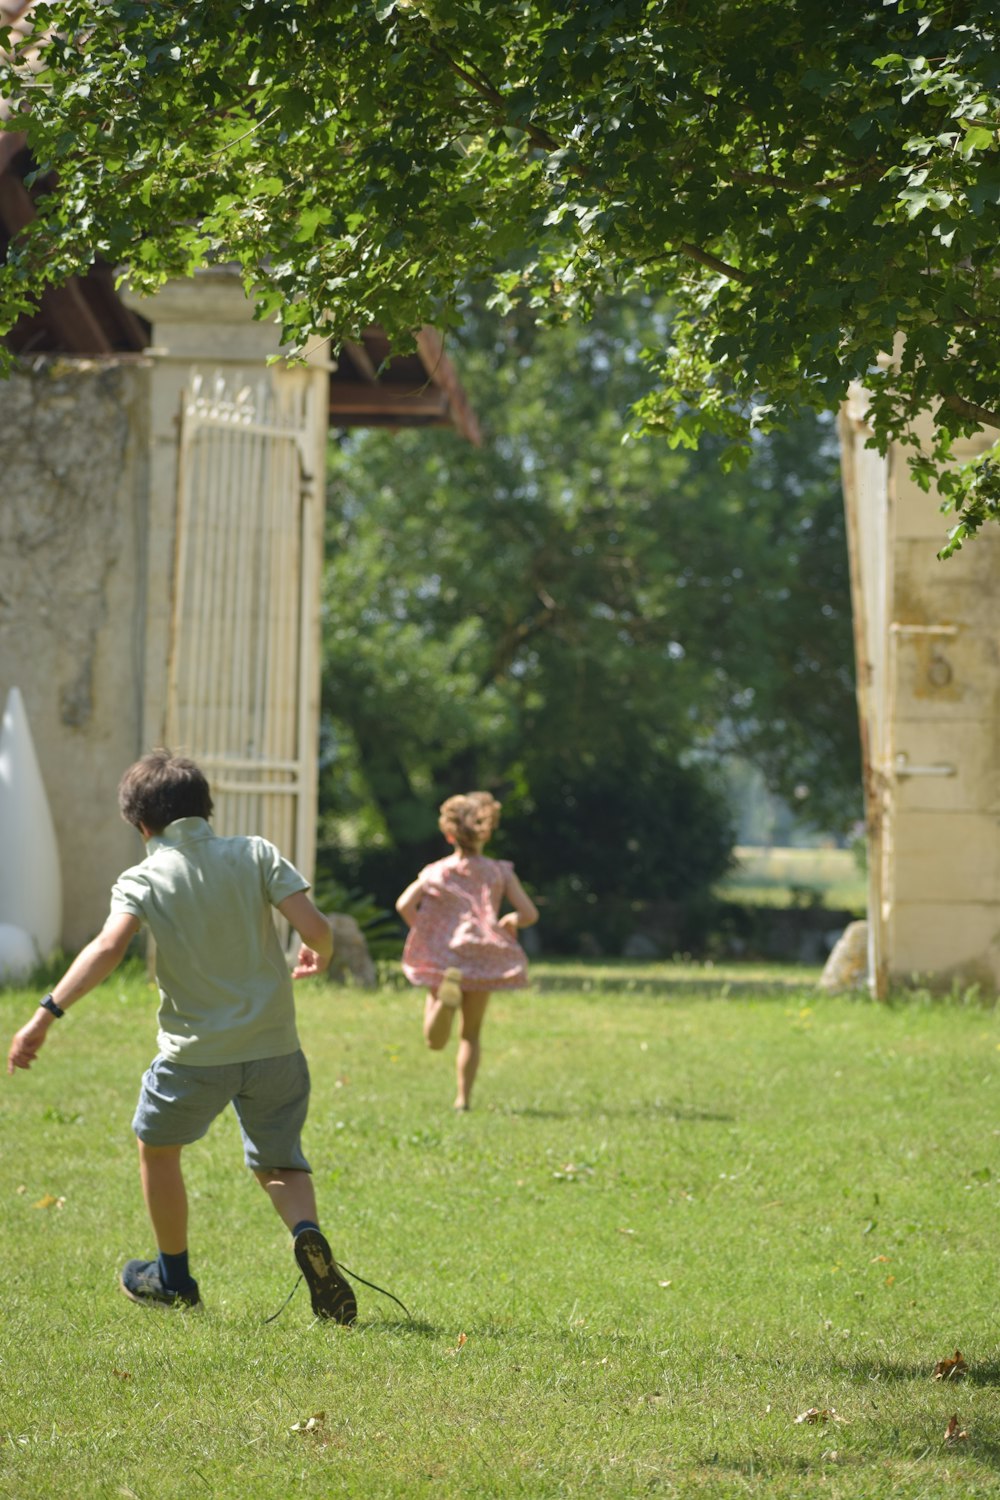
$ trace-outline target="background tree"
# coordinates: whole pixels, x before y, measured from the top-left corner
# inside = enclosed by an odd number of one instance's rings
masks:
[[[655,360],[660,382],[642,405],[646,420],[683,444],[716,434],[728,459],[746,452],[751,430],[767,431],[806,408],[833,408],[854,378],[870,384],[875,435],[883,447],[924,410],[933,413],[934,442],[912,460],[922,483],[939,476],[956,434],[1000,424],[1000,329],[993,292],[1000,211],[998,24],[995,0],[898,0],[867,6],[833,6],[823,0],[606,0],[571,6],[544,0],[225,0],[185,7],[159,0],[59,0],[44,7],[45,35],[19,47],[0,85],[46,179],[59,178],[0,274],[0,310],[8,321],[35,304],[44,284],[86,268],[95,257],[124,265],[139,288],[213,260],[238,261],[262,316],[280,318],[291,341],[331,327],[335,341],[377,320],[399,338],[424,321],[457,322],[459,289],[477,274],[492,280],[498,300],[559,321],[570,309],[588,312],[610,287],[642,286],[671,294],[677,314]],[[939,481],[960,514],[949,548],[1000,512],[1000,469],[995,454]]]
[[[639,353],[649,328],[665,326],[664,308],[638,298],[602,304],[591,321],[539,333],[529,318],[502,318],[473,304],[466,309],[460,356],[464,380],[486,431],[481,451],[444,432],[371,433],[345,439],[333,463],[326,577],[325,692],[328,738],[323,789],[330,868],[389,900],[439,846],[435,807],[450,792],[485,784],[506,801],[499,845],[549,899],[546,939],[578,933],[595,903],[616,933],[630,919],[630,903],[648,897],[696,900],[723,871],[731,848],[728,811],[713,782],[712,761],[735,748],[757,759],[778,791],[806,783],[809,815],[825,826],[841,826],[856,816],[858,780],[849,595],[836,455],[828,424],[803,420],[792,437],[759,438],[749,468],[724,478],[709,454],[680,454],[648,438],[628,440],[627,411],[651,386]]]

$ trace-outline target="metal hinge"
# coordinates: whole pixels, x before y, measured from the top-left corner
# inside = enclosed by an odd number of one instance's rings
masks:
[[[891,633],[900,636],[916,636],[927,635],[953,637],[957,635],[959,627],[953,624],[915,624],[896,622],[892,622],[889,627]]]
[[[910,765],[907,752],[901,752],[896,755],[892,770],[896,777],[930,776],[945,777],[957,775],[957,769],[954,765],[946,763],[936,763],[928,765]]]

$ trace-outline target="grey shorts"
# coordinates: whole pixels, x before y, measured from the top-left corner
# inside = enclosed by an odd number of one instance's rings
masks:
[[[301,1133],[308,1110],[310,1080],[305,1055],[299,1050],[288,1055],[235,1064],[196,1067],[156,1056],[144,1076],[132,1128],[140,1141],[149,1146],[185,1146],[203,1137],[216,1117],[232,1102],[241,1128],[246,1165],[255,1170],[278,1168],[312,1170],[301,1149]]]

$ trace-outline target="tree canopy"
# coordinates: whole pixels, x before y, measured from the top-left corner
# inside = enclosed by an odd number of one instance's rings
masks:
[[[729,460],[745,454],[752,429],[769,430],[805,408],[832,408],[854,378],[867,382],[877,443],[912,440],[910,420],[929,410],[935,438],[911,457],[921,483],[937,481],[958,514],[946,551],[1000,512],[1000,465],[992,455],[958,471],[943,469],[957,435],[1000,424],[1000,328],[992,286],[1000,221],[1000,38],[995,0],[893,0],[847,7],[820,0],[389,0],[224,0],[181,6],[161,0],[58,0],[42,9],[44,33],[18,45],[0,83],[11,109],[8,127],[26,131],[48,193],[0,272],[0,327],[36,302],[42,287],[100,259],[125,266],[138,288],[218,259],[240,264],[261,316],[280,319],[293,345],[321,331],[336,342],[375,320],[400,340],[425,321],[455,325],[459,287],[483,277],[500,307],[525,306],[544,321],[589,311],[609,289],[636,285],[670,295],[675,311],[669,338],[651,350],[659,381],[642,406],[643,420],[683,445],[718,436]]]
[[[623,443],[627,411],[652,385],[638,354],[649,328],[666,326],[666,309],[640,296],[601,302],[592,319],[539,333],[529,318],[465,307],[458,359],[485,433],[479,450],[440,430],[347,436],[331,460],[324,627],[326,763],[322,794],[333,871],[389,900],[439,846],[436,807],[447,794],[476,785],[490,786],[506,804],[498,851],[509,854],[546,899],[546,941],[554,937],[553,889],[570,931],[587,930],[591,897],[600,900],[603,920],[628,920],[628,902],[654,896],[684,902],[700,897],[724,867],[730,849],[729,812],[713,781],[713,764],[735,751],[762,766],[771,787],[791,798],[818,828],[843,828],[858,815],[859,777],[848,572],[833,423],[803,417],[791,433],[758,437],[747,469],[722,477],[711,450],[679,454],[653,438]]]

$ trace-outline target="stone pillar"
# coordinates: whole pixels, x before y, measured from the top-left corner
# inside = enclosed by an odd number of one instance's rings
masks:
[[[855,391],[841,418],[846,500],[855,559],[852,581],[872,866],[869,915],[876,938],[876,978],[886,982],[928,982],[937,988],[978,984],[990,993],[1000,989],[1000,625],[995,607],[1000,585],[1000,529],[990,525],[948,562],[936,559],[949,527],[936,493],[925,494],[912,481],[906,461],[908,449],[896,445],[884,461],[865,448],[864,393]],[[984,434],[956,447],[956,458],[963,462],[990,445]],[[880,469],[878,483],[869,476],[873,465]]]
[[[989,525],[947,562],[936,559],[948,526],[936,494],[925,494],[912,482],[902,450],[893,461],[894,501],[892,601],[890,632],[892,752],[890,809],[892,861],[888,891],[891,970],[901,980],[913,974],[932,974],[936,983],[981,984],[988,992],[1000,988],[1000,615],[1000,529]],[[964,461],[989,445],[986,436],[959,446],[958,457]]]

